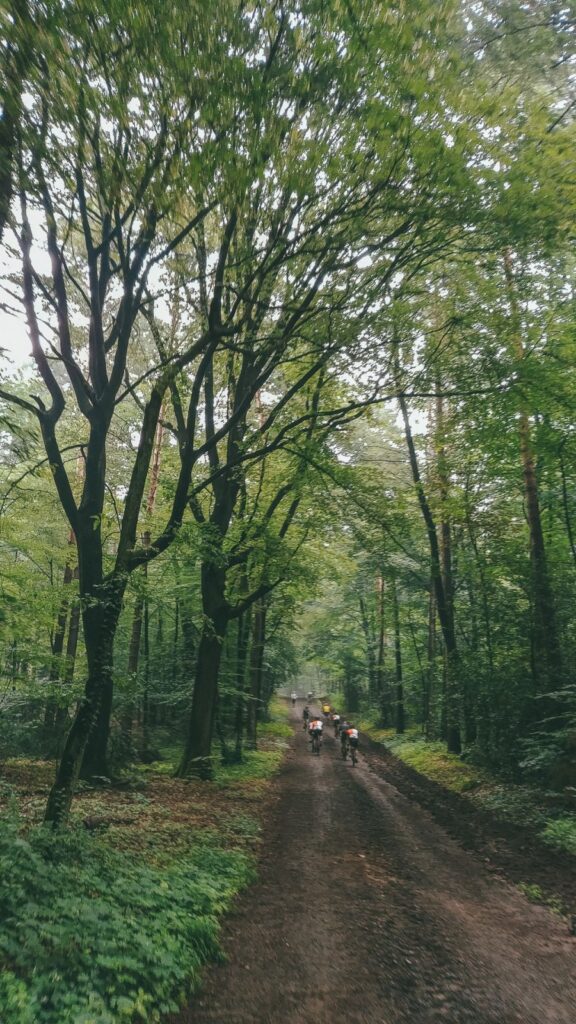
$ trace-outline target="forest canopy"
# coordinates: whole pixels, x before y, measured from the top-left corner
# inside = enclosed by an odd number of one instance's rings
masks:
[[[109,781],[137,760],[153,760],[161,743],[179,744],[178,777],[212,779],[216,760],[238,761],[253,748],[273,691],[305,679],[399,733],[412,726],[467,757],[557,788],[576,784],[576,638],[573,611],[576,595],[575,280],[574,276],[575,10],[573,1],[403,0],[388,2],[141,0],[10,0],[0,11],[0,222],[3,371],[0,386],[0,751],[58,761],[45,820],[64,823],[79,780]],[[26,352],[13,343],[25,323]]]

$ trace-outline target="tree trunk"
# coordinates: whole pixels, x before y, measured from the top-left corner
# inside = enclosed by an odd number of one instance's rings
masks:
[[[111,771],[108,759],[108,744],[113,698],[112,653],[113,642],[110,646],[110,670],[102,670],[100,684],[100,696],[94,720],[85,746],[80,775],[82,779],[91,782],[109,781],[111,777]]]
[[[445,641],[445,667],[444,672],[445,692],[446,739],[448,751],[459,754],[461,749],[460,724],[460,685],[457,675],[459,667],[456,656],[456,641],[454,611],[454,584],[452,566],[452,534],[450,518],[447,511],[449,495],[449,484],[445,444],[444,402],[440,394],[436,400],[437,466],[441,513],[439,553],[440,553],[440,569],[445,606],[445,613],[449,626],[449,632],[453,639],[453,645],[449,647]],[[436,387],[440,388],[441,383],[438,379]]]
[[[408,614],[408,622],[414,651],[418,665],[422,687],[421,696],[421,718],[420,723],[424,734],[426,731],[426,725],[429,712],[429,705],[427,688],[428,684],[427,675],[423,666],[421,653],[419,649],[414,626],[410,612]]]
[[[359,697],[356,673],[354,667],[353,659],[351,655],[346,655],[344,661],[344,699],[346,710],[350,713],[356,713],[359,709]]]
[[[385,673],[385,588],[383,571],[377,577],[376,581],[378,605],[378,637],[376,667],[376,683],[380,712],[380,725],[385,728],[388,724],[390,719],[390,712]]]
[[[197,652],[197,640],[191,614],[185,602],[179,602],[180,616],[182,632],[182,646],[181,669],[180,676],[190,682],[190,692],[192,692]],[[174,644],[175,648],[175,659],[176,657],[176,647],[177,639],[175,630]]]
[[[395,683],[396,687],[395,716],[395,725],[397,734],[403,734],[405,730],[405,715],[402,664],[400,621],[399,607],[396,582],[394,575],[391,578],[392,602],[394,626],[395,654]]]
[[[360,595],[359,600],[362,624],[365,640],[370,704],[373,705],[376,701],[376,667],[374,653],[374,649],[373,632],[369,618],[367,605],[364,598]]]
[[[62,598],[56,621],[51,647],[51,663],[49,677],[51,683],[57,682],[60,677],[62,658],[68,615],[69,600],[67,596]],[[54,728],[58,709],[58,703],[52,694],[47,701],[44,719],[44,726],[48,733],[52,732]],[[72,572],[67,562],[64,573],[64,584],[69,585],[72,580]]]
[[[464,736],[466,745],[470,745],[475,742],[477,735],[477,711],[479,696],[479,686],[477,672],[473,676],[468,672],[465,676],[463,682],[462,706],[464,727]],[[466,588],[468,592],[470,615],[470,633],[469,646],[475,660],[481,664],[481,658],[477,610],[477,601],[471,573],[466,580]]]
[[[229,619],[228,609],[225,598],[226,573],[223,567],[211,561],[201,564],[201,582],[204,622],[197,657],[194,689],[187,737],[182,759],[175,777],[209,779],[213,778],[213,770],[211,749],[222,646]]]
[[[143,620],[147,612],[147,563],[143,567],[143,590],[137,594],[133,612],[127,674],[130,681],[137,684]],[[156,429],[146,509],[146,513],[149,519],[154,509],[159,477],[164,428],[162,422],[164,405],[160,407],[159,420]],[[132,735],[133,727],[134,703],[128,700],[121,719],[122,747],[128,756],[133,756],[134,752]],[[144,752],[148,749],[148,742],[146,734],[146,711],[143,715],[144,734],[141,745]],[[142,540],[144,547],[149,547],[151,542],[151,533],[148,527],[144,532]]]
[[[461,749],[460,731],[458,722],[456,693],[457,677],[457,648],[451,604],[446,595],[443,579],[440,549],[436,525],[422,482],[405,400],[401,392],[398,397],[403,419],[411,469],[417,495],[427,532],[431,556],[431,572],[436,602],[436,607],[440,621],[445,650],[447,733],[446,738],[449,752],[460,753]]]
[[[266,617],[267,611],[264,599],[260,599],[255,606],[253,615],[252,634],[249,669],[249,698],[247,710],[246,739],[246,747],[253,750],[257,749],[257,722],[262,700],[262,680],[265,643]]]
[[[521,415],[520,431],[527,514],[530,533],[530,544],[534,606],[534,645],[536,678],[535,683],[538,692],[545,693],[558,688],[561,675],[560,653],[557,632],[555,607],[549,577],[540,513],[535,461],[530,442],[530,428],[528,418]]]
[[[78,641],[79,637],[81,616],[80,615],[80,603],[77,598],[73,603],[70,614],[67,643],[66,650],[64,676],[64,683],[71,684],[74,678]],[[78,572],[76,568],[74,578],[78,579]]]
[[[64,665],[63,683],[69,685],[73,682],[80,625],[80,604],[76,598],[70,609],[66,650]],[[63,741],[66,729],[69,723],[69,702],[65,704],[60,702],[57,707],[54,724],[57,748],[57,757],[61,755]],[[74,574],[74,579],[78,578],[77,568]]]
[[[562,668],[554,599],[548,571],[541,517],[535,455],[532,445],[530,419],[526,409],[522,404],[519,409],[519,441],[526,505],[526,512],[529,530],[533,604],[533,669],[536,693],[545,694],[560,688],[562,681]],[[514,277],[511,255],[507,250],[504,254],[504,270],[510,304],[513,348],[520,371],[525,359],[521,317]],[[547,720],[548,725],[559,725],[558,715],[562,713],[560,702],[551,698],[545,703],[539,702],[540,716]]]
[[[63,682],[69,685],[73,679],[79,631],[80,603],[76,594],[69,612],[68,635],[66,647],[66,654],[63,669]],[[60,703],[56,703],[53,719],[56,745],[56,753],[59,757],[62,745],[64,728],[68,720],[68,707]],[[64,597],[58,622],[62,625],[60,645],[60,655],[62,654],[67,615],[69,604],[69,597]],[[70,586],[73,580],[78,582],[79,576],[78,564],[72,572],[70,565],[71,559],[69,558],[65,567],[63,582],[65,586]],[[81,481],[84,474],[84,465],[82,457],[78,455],[77,466],[77,480]],[[69,548],[77,546],[74,531],[70,530],[68,538],[68,544]],[[61,674],[60,663],[53,666],[56,670],[55,679],[59,678]]]
[[[84,695],[66,740],[54,784],[49,795],[44,821],[57,825],[61,824],[67,817],[87,747],[88,740],[93,730],[106,720],[106,713],[102,715],[102,707],[109,714],[112,697],[112,668],[114,639],[125,585],[123,581],[111,580],[99,600],[85,604],[83,611],[83,622],[88,670],[88,677]],[[87,763],[94,776],[107,777],[108,773],[105,757],[107,735],[99,733],[99,744],[95,749],[97,757]]]
[[[568,493],[564,460],[560,450],[559,460],[562,485],[562,494],[563,510],[567,535],[572,556],[573,561],[576,567],[576,547],[569,505]]]
[[[107,752],[113,696],[113,659],[114,641],[126,583],[126,579],[112,581],[106,588],[101,615],[99,631],[94,630],[94,635],[89,640],[86,613],[84,615],[84,631],[89,670],[92,661],[100,672],[100,683],[99,696],[91,728],[85,746],[80,775],[83,779],[90,780],[110,779],[110,773]],[[90,658],[89,647],[94,644],[94,655]]]
[[[424,694],[424,710],[425,732],[426,739],[430,739],[432,734],[432,713],[436,663],[436,608],[434,584],[431,579],[429,595],[427,642],[427,685]]]
[[[127,670],[127,674],[130,686],[137,687],[137,681],[144,603],[144,596],[142,592],[138,592],[135,601],[131,626]],[[120,720],[121,742],[122,756],[127,759],[132,759],[135,755],[133,737],[134,715],[134,701],[130,693],[128,699],[122,712]]]
[[[143,634],[144,676],[144,681],[142,707],[142,724],[141,747],[140,755],[143,761],[147,761],[150,750],[150,732],[152,717],[152,710],[150,692],[150,620],[148,595],[146,595],[144,603]]]
[[[246,670],[250,624],[250,614],[245,612],[238,621],[236,668],[236,680],[237,690],[234,727],[235,731],[235,747],[234,758],[237,763],[241,762],[243,741],[245,704]]]
[[[177,596],[175,602],[174,628],[172,642],[172,657],[171,674],[172,688],[175,689],[179,680],[180,676],[178,669],[179,662],[180,618],[180,603]]]
[[[152,688],[150,696],[150,729],[163,725],[163,715],[164,702],[158,700],[158,689],[156,684],[159,677],[164,675],[164,667],[166,656],[164,645],[164,620],[162,606],[160,605],[157,610],[157,626],[154,644],[154,656],[150,655],[149,675],[152,682]]]
[[[474,554],[480,585],[481,600],[487,650],[489,671],[492,678],[494,671],[494,665],[491,616],[483,562],[478,545],[475,531],[473,525],[468,495],[468,489],[465,490],[465,500],[466,520],[468,535]]]

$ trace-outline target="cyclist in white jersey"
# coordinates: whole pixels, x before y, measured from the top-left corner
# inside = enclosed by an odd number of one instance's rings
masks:
[[[309,734],[311,741],[316,734],[318,738],[321,742],[323,729],[323,724],[322,720],[316,717],[312,717],[309,723]]]

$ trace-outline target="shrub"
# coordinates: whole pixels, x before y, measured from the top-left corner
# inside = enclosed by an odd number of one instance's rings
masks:
[[[21,837],[15,820],[0,820],[0,953],[2,1024],[115,1024],[122,1021],[157,1021],[160,1015],[175,1010],[196,984],[201,965],[218,954],[218,918],[234,894],[252,876],[247,856],[204,843],[162,871],[107,847],[96,838],[77,831],[58,834],[41,827]]]
[[[489,789],[481,793],[475,801],[477,805],[490,812],[500,819],[522,827],[537,828],[542,828],[547,821],[547,813],[544,803],[544,793],[527,786],[514,786],[503,784],[492,784]]]
[[[545,842],[555,847],[576,855],[576,816],[572,815],[568,815],[549,822],[541,834]]]

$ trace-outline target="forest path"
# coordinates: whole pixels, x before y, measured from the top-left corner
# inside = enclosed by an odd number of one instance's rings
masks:
[[[335,740],[328,734],[320,757],[312,756],[300,724],[298,707],[298,726],[278,783],[278,800],[271,814],[262,853],[259,881],[240,899],[224,926],[224,946],[229,962],[207,970],[203,992],[183,1013],[173,1019],[174,1024],[330,1024],[341,1018],[349,1024],[564,1024],[576,1021],[576,940],[569,936],[564,922],[542,907],[532,905],[509,884],[489,874],[480,859],[458,846],[427,812],[404,797],[361,758],[356,768],[341,759]]]

